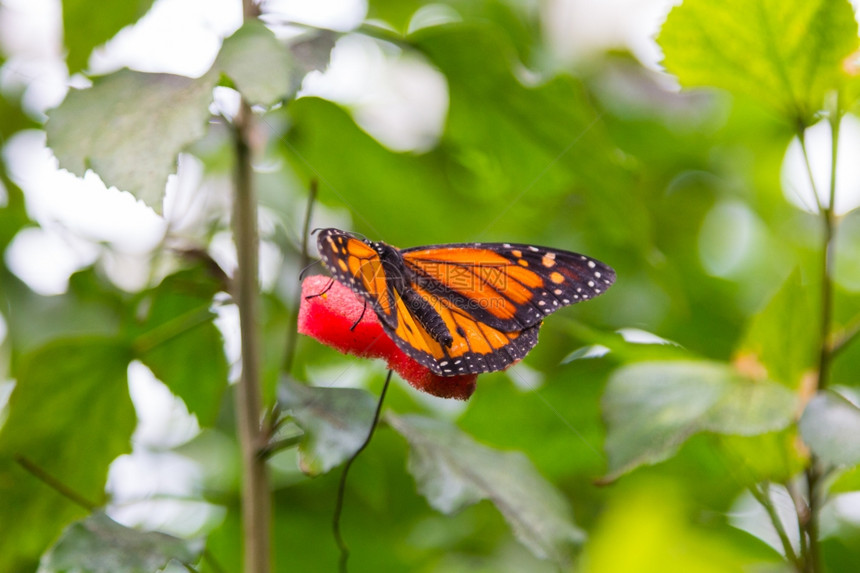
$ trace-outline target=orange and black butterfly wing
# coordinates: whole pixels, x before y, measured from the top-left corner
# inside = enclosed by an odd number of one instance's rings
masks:
[[[382,243],[369,243],[337,229],[326,229],[319,234],[318,245],[323,261],[336,278],[370,303],[386,332],[405,353],[440,376],[497,371],[524,357],[536,344],[542,318],[560,308],[599,295],[612,284],[616,275],[611,268],[595,259],[569,252],[516,244],[457,244],[415,248],[400,251]]]
[[[439,299],[449,302],[477,321],[503,332],[523,330],[539,323],[544,317],[565,306],[593,298],[605,292],[615,281],[615,271],[598,260],[572,252],[520,244],[485,243],[443,245],[406,249],[401,252],[411,281]]]
[[[370,245],[346,232],[331,228],[322,230],[319,235],[317,245],[323,263],[336,279],[368,302],[386,327],[395,328],[398,323],[395,305],[395,293],[379,255]]]
[[[383,326],[389,336],[406,354],[438,375],[443,376],[484,373],[501,370],[524,357],[537,343],[540,322],[522,330],[506,332],[494,328],[478,320],[446,299],[437,297],[417,285],[412,285],[416,293],[426,301],[439,315],[451,334],[451,345],[447,346],[437,341],[419,319],[410,311],[409,306],[396,291],[394,295],[397,324],[393,327],[383,321]]]

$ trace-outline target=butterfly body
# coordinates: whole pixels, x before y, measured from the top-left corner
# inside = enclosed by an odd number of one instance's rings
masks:
[[[500,371],[521,358],[537,343],[538,330],[544,317],[563,307],[601,294],[614,282],[615,272],[607,265],[583,255],[549,248],[507,243],[467,243],[417,247],[402,250],[382,242],[371,241],[337,229],[325,229],[319,232],[318,246],[323,262],[336,279],[364,298],[376,313],[386,332],[404,352],[440,376]]]

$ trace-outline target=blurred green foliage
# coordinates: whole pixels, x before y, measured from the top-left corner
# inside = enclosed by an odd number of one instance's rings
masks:
[[[325,33],[310,53],[282,43],[256,22],[231,36],[209,73],[198,79],[120,71],[71,94],[44,126],[28,116],[17,94],[0,94],[0,131],[5,139],[24,128],[45,128],[61,165],[81,175],[89,167],[160,209],[162,188],[180,150],[190,145],[212,181],[229,181],[232,158],[229,118],[210,120],[209,95],[217,82],[260,104],[258,124],[266,141],[259,164],[258,186],[266,218],[262,239],[277,248],[282,267],[262,297],[264,396],[270,407],[278,394],[293,416],[281,431],[293,447],[271,457],[276,571],[334,570],[339,555],[330,531],[340,465],[363,437],[373,398],[364,390],[338,388],[348,381],[378,395],[384,375],[380,364],[364,364],[300,337],[289,372],[281,371],[295,320],[302,218],[311,180],[320,182],[316,220],[351,219],[351,230],[403,247],[465,241],[528,242],[586,253],[615,267],[619,280],[605,296],[551,316],[533,353],[508,372],[482,375],[469,404],[453,407],[396,382],[385,402],[392,414],[351,470],[341,528],[351,549],[351,571],[635,571],[688,572],[782,570],[786,562],[765,540],[734,527],[730,512],[745,489],[763,483],[797,485],[813,451],[828,466],[830,495],[857,493],[857,406],[849,401],[860,367],[860,347],[852,343],[860,307],[855,269],[836,260],[833,340],[847,342],[834,359],[830,382],[850,391],[818,395],[800,417],[819,361],[822,235],[819,216],[792,207],[784,197],[779,172],[788,143],[808,124],[854,109],[859,85],[843,62],[857,46],[857,26],[848,0],[713,3],[688,0],[672,10],[659,37],[667,68],[684,87],[714,86],[727,91],[668,89],[665,75],[645,68],[628,53],[607,52],[579,65],[551,63],[539,15],[528,3],[498,0],[444,2],[448,21],[418,27],[430,3],[372,0],[362,33],[397,54],[410,54],[442,74],[450,100],[439,141],[427,151],[394,151],[373,137],[349,107],[316,97],[295,98],[299,74],[318,67],[331,48]],[[212,309],[224,306],[229,285],[207,253],[229,214],[217,214],[182,257],[164,246],[153,257],[153,279],[139,293],[124,292],[105,278],[104,259],[72,276],[66,294],[46,297],[35,293],[0,260],[0,314],[9,331],[0,343],[0,373],[16,382],[0,417],[0,571],[30,571],[61,571],[119,527],[87,512],[45,484],[52,479],[101,507],[109,462],[129,449],[135,419],[125,380],[129,360],[143,362],[197,417],[203,433],[175,451],[198,463],[204,476],[196,497],[224,509],[195,533],[207,543],[204,556],[173,538],[119,531],[130,557],[149,563],[196,560],[200,571],[240,570],[238,461],[228,363]],[[63,2],[69,71],[82,70],[90,50],[133,19],[130,6],[105,5],[102,19],[83,19],[81,2]],[[822,511],[824,571],[855,571],[860,563],[859,524],[838,513],[833,504]],[[8,165],[0,163],[0,250],[34,222]],[[859,251],[856,213],[843,217],[836,256],[852,262]],[[542,503],[559,511],[541,521]]]

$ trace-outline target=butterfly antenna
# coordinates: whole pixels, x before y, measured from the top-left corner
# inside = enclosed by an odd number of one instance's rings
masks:
[[[318,259],[314,261],[307,265],[300,271],[299,276],[300,281],[304,279],[304,276],[307,271],[314,266],[320,263],[322,259]]]
[[[317,227],[310,231],[310,235],[313,235],[322,230],[322,228]]]

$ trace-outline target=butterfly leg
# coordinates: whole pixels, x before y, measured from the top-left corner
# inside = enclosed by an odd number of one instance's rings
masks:
[[[334,283],[334,279],[332,278],[327,285],[321,292],[311,295],[305,297],[306,301],[307,300],[323,295],[331,289]]]
[[[366,311],[368,305],[366,300],[365,299],[363,308],[361,313],[357,320],[354,323],[350,328],[350,331],[353,331],[361,321],[365,315]]]

